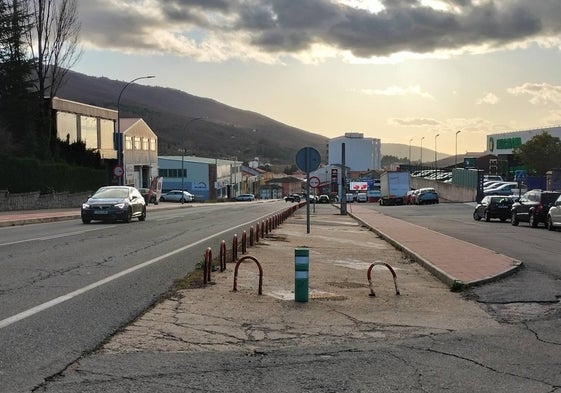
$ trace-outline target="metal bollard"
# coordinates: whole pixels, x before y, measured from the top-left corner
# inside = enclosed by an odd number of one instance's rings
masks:
[[[309,248],[295,248],[295,302],[308,302],[309,282]]]

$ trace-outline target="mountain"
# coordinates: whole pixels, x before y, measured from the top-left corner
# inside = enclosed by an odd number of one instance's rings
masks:
[[[327,137],[290,126],[252,111],[242,110],[223,104],[213,99],[198,97],[176,89],[130,84],[121,96],[119,107],[122,117],[141,117],[159,137],[159,155],[176,155],[181,148],[185,148],[187,154],[205,157],[234,158],[243,161],[249,161],[258,156],[262,163],[269,162],[274,165],[291,166],[294,162],[297,151],[303,147],[314,147],[319,151],[323,162],[327,162]],[[94,77],[79,73],[69,71],[63,84],[56,95],[61,98],[110,109],[117,109],[118,97],[128,82],[113,80],[103,77]],[[382,144],[382,154],[396,156],[401,158],[409,156],[409,146],[400,144]],[[425,161],[429,161],[435,151],[425,148],[423,152]],[[412,161],[419,159],[419,148],[412,147]]]
[[[119,107],[122,117],[141,117],[159,137],[159,154],[164,155],[176,155],[183,146],[188,154],[207,157],[234,158],[244,161],[259,157],[261,162],[270,162],[274,164],[291,165],[298,150],[307,146],[316,148],[325,160],[328,138],[287,125],[254,112],[234,108],[211,99],[198,97],[176,89],[130,84],[120,99]],[[103,77],[93,77],[69,71],[65,82],[56,95],[61,98],[110,109],[116,109],[119,95],[127,82],[113,80]]]

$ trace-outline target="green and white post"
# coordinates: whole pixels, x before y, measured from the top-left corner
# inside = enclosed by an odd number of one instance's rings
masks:
[[[308,302],[309,282],[309,248],[295,248],[295,302]]]

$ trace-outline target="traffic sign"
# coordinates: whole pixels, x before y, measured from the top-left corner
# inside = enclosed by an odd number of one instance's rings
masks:
[[[309,178],[309,183],[310,187],[315,188],[316,188],[320,186],[320,179],[318,178],[319,177],[313,176]]]
[[[317,169],[321,161],[320,153],[315,149],[311,147],[304,147],[297,152],[296,157],[296,164],[299,169],[307,173],[311,172]]]
[[[113,170],[113,174],[117,177],[122,177],[124,173],[123,166],[119,164],[118,164],[114,166]]]

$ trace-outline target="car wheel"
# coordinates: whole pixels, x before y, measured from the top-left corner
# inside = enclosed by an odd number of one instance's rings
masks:
[[[160,201],[163,202],[165,201],[165,197],[161,196],[163,197],[160,197]]]
[[[547,221],[546,225],[548,230],[553,231],[555,230],[551,216],[549,216],[547,220]]]
[[[529,224],[532,228],[536,228],[538,224],[537,219],[536,221],[535,216],[532,212],[529,216]]]
[[[514,226],[518,226],[519,223],[516,212],[514,210],[511,215],[511,224]]]
[[[474,210],[473,215],[474,220],[479,221],[481,220],[481,218],[477,213],[477,211],[475,211]]]
[[[486,222],[490,222],[490,216],[488,212],[489,211],[485,211],[484,213],[484,217]]]
[[[145,221],[146,217],[146,207],[143,207],[142,213],[141,214],[138,218],[139,221]]]
[[[130,223],[132,218],[132,209],[133,208],[129,207],[126,215],[124,219],[125,224],[126,223]]]
[[[90,224],[91,220],[83,217],[82,216],[82,220],[83,224]]]

